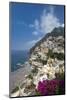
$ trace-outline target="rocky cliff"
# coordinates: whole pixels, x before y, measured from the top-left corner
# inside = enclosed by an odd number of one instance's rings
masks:
[[[59,28],[55,28],[52,32],[47,34],[30,49],[30,57],[28,61],[28,63],[30,66],[31,70],[29,74],[27,75],[25,75],[25,79],[23,83],[22,82],[22,86],[18,86],[21,87],[17,89],[19,89],[19,92],[14,94],[15,93],[12,93],[12,97],[15,96],[28,96],[37,95],[36,93],[36,89],[38,85],[39,80],[40,81],[47,80],[57,79],[63,77],[64,77],[64,41],[65,43],[64,38],[64,28],[60,27]]]
[[[51,42],[51,37],[53,40],[56,36],[57,39],[58,36],[62,36],[64,39],[65,34],[64,33],[64,27],[57,27],[59,28],[54,28],[52,32],[50,33],[48,33],[39,41],[30,49],[30,55],[34,50],[34,49],[42,43],[46,41],[47,37]]]

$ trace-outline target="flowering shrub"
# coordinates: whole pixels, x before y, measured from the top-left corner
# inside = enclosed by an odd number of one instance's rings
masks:
[[[64,94],[64,90],[65,92],[64,88],[65,84],[64,85],[64,80],[60,80],[55,79],[51,80],[44,80],[41,82],[40,80],[36,89],[36,91],[41,95],[51,95],[60,94]]]

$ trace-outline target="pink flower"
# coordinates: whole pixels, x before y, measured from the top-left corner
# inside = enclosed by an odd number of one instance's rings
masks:
[[[37,87],[37,91],[42,95],[52,95],[56,94],[57,90],[59,90],[59,87],[63,88],[61,87],[64,85],[64,81],[62,79],[61,81],[56,79],[52,79],[54,80],[44,80],[41,82],[40,80]]]

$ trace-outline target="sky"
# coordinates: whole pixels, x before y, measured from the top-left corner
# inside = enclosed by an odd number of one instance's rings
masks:
[[[60,26],[64,27],[64,6],[62,5],[51,5],[39,4],[19,3],[12,2],[11,1],[9,10],[10,16],[10,34],[11,46],[11,50],[28,50],[38,41],[44,36],[46,35],[44,34],[50,33],[55,27],[59,27]]]

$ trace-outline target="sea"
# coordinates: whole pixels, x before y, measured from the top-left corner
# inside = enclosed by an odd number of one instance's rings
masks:
[[[13,72],[17,70],[22,67],[23,67],[23,64],[27,61],[28,61],[29,56],[29,52],[27,50],[23,51],[17,51],[19,50],[15,51],[17,50],[12,50],[11,53],[11,60],[10,58],[11,62],[10,60],[11,64],[11,72]]]

